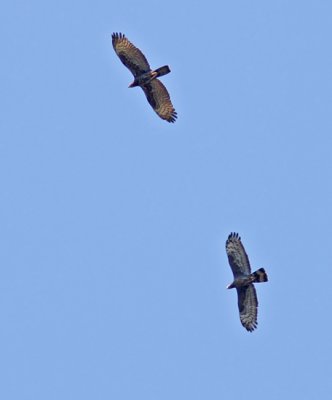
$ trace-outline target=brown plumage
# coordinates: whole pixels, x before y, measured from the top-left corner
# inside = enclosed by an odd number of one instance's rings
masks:
[[[155,70],[151,70],[149,63],[143,53],[137,48],[121,33],[112,33],[112,43],[115,51],[124,65],[131,71],[135,79],[129,87],[140,86],[143,90],[149,103],[157,114],[163,119],[169,122],[176,122],[177,114],[172,104],[168,91],[157,77],[162,76],[170,72],[170,70],[168,66],[161,67]]]
[[[230,233],[226,242],[226,250],[230,266],[234,276],[234,281],[227,287],[228,289],[235,288],[237,289],[238,299],[238,306],[242,325],[250,332],[254,330],[257,326],[258,303],[256,291],[253,283],[265,282],[268,281],[268,277],[263,267],[252,273],[248,257],[241,241],[241,237],[236,233]]]

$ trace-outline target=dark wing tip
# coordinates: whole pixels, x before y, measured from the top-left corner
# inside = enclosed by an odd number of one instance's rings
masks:
[[[125,35],[121,33],[115,33],[117,32],[113,33],[112,34],[112,42],[113,44],[117,41],[121,39],[124,39],[125,37]]]
[[[177,113],[178,112],[174,111],[170,114],[172,115],[167,119],[168,122],[173,123],[176,121],[177,117]]]
[[[112,39],[120,39],[125,37],[125,35],[121,33],[116,33],[116,32],[112,34]]]
[[[254,322],[252,323],[247,325],[243,325],[248,332],[252,332],[256,329],[258,324],[256,323],[258,322]]]
[[[238,233],[232,232],[231,232],[228,237],[228,241],[229,240],[233,238],[237,239],[241,241],[241,238]]]

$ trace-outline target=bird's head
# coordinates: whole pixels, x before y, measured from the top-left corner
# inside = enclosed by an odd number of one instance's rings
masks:
[[[138,86],[137,82],[134,80],[128,87],[128,88],[132,88]]]
[[[235,288],[234,282],[230,284],[225,288],[230,289]]]

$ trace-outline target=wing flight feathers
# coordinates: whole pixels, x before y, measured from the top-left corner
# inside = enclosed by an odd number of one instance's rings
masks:
[[[124,65],[131,71],[135,78],[138,76],[151,70],[150,66],[144,54],[127,39],[124,34],[120,33],[112,33],[112,41],[113,47],[115,51]]]

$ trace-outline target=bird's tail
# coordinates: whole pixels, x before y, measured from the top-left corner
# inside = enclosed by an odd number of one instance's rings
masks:
[[[157,77],[165,75],[171,72],[171,71],[168,65],[161,67],[156,69],[155,72],[157,73]]]
[[[254,279],[253,282],[259,283],[262,282],[267,282],[268,280],[268,278],[267,273],[266,273],[264,268],[261,268],[251,274]]]

